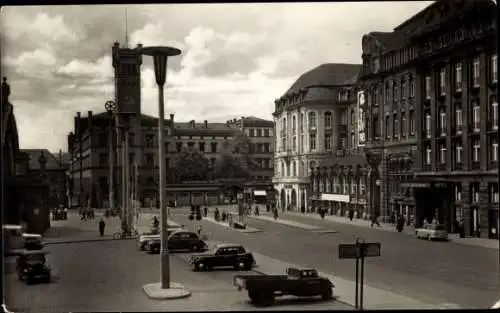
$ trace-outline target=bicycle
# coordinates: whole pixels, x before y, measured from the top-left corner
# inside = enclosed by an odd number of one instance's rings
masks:
[[[125,231],[115,232],[113,235],[113,239],[116,240],[135,239],[140,235],[136,229],[131,229],[127,231]]]

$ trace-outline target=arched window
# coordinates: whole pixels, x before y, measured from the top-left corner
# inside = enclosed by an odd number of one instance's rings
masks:
[[[332,112],[328,111],[325,113],[324,120],[325,128],[332,128]]]
[[[282,163],[281,164],[281,176],[284,177],[286,176],[286,171],[284,162]]]
[[[294,177],[297,176],[296,162],[294,161],[292,161],[292,173],[294,174],[292,174]]]
[[[303,131],[304,123],[304,114],[302,113],[300,114],[299,125],[299,131],[301,132]]]
[[[308,170],[306,166],[306,163],[303,161],[301,161],[301,168],[300,170],[303,176],[307,176],[308,172]]]
[[[296,128],[296,117],[297,116],[293,115],[292,120],[292,132],[295,136]]]

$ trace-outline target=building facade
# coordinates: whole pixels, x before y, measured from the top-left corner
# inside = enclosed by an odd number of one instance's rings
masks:
[[[339,151],[345,150],[349,142],[348,127],[348,121],[349,107],[355,97],[355,86],[360,69],[360,65],[350,64],[323,64],[302,75],[283,96],[275,101],[275,110],[273,114],[276,127],[275,175],[273,179],[274,187],[278,196],[277,202],[282,209],[304,209],[310,206],[310,170]]]
[[[386,216],[395,211],[404,214],[418,226],[425,220],[435,219],[447,226],[449,231],[454,231],[456,222],[463,220],[465,224],[466,234],[487,237],[497,237],[498,205],[498,145],[497,138],[498,110],[496,90],[497,72],[497,58],[495,42],[496,29],[495,4],[487,1],[444,1],[437,1],[397,27],[390,33],[371,33],[363,36],[363,73],[360,80],[361,87],[366,94],[367,126],[367,156],[372,168],[368,188],[370,192],[369,202],[372,212]]]

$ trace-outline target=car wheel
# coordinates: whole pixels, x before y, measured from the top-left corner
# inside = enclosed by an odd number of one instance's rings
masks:
[[[332,298],[333,297],[333,293],[331,288],[328,288],[328,290],[324,290],[321,295],[321,298],[324,300],[328,300]]]
[[[196,266],[197,270],[201,270],[200,271],[205,269],[205,264],[201,263],[203,262],[200,262],[196,263]]]

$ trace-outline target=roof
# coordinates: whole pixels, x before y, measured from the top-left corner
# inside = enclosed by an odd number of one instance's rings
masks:
[[[358,76],[362,68],[362,64],[325,63],[301,75],[285,94],[285,95],[289,95],[295,92],[298,92],[302,89],[317,86],[335,86],[354,85],[357,81]]]
[[[55,157],[49,150],[45,149],[22,149],[19,151],[26,153],[29,158],[29,169],[39,170],[40,168],[39,157],[43,154],[46,159],[46,164],[45,166],[46,170],[58,170],[64,168],[63,164],[60,164],[58,158]]]
[[[217,248],[221,248],[236,247],[242,247],[242,245],[240,244],[224,243],[220,243],[222,244],[217,244],[213,247]]]
[[[236,129],[228,127],[226,123],[207,123],[207,126],[203,123],[197,123],[193,121],[191,122],[183,122],[175,123],[175,127],[173,133],[174,136],[231,136],[235,133]]]

